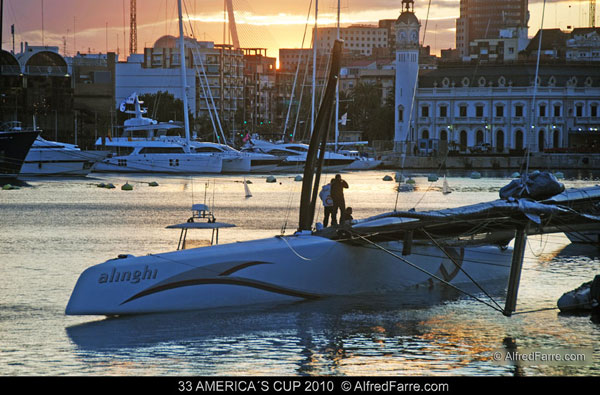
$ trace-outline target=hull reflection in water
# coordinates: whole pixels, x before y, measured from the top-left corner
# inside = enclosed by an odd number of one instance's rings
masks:
[[[467,283],[471,281],[465,274],[478,281],[507,278],[509,271],[512,250],[491,246],[446,248],[446,254],[432,245],[413,245],[411,254],[405,258],[423,270],[418,270],[390,254],[369,246],[352,245],[317,236],[300,234],[239,243],[221,245],[140,257],[124,256],[87,269],[78,280],[65,312],[70,315],[117,315],[216,308],[266,303],[281,303],[344,295],[355,295],[377,292],[394,292],[418,285],[430,285],[433,279],[425,271],[433,274],[438,278],[453,284]],[[402,255],[402,241],[380,243],[389,251]]]

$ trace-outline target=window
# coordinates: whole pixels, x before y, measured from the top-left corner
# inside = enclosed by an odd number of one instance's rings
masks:
[[[554,116],[556,117],[560,117],[561,115],[561,106],[559,105],[554,105]]]
[[[502,106],[497,106],[496,109],[496,117],[503,117],[504,115],[504,107]]]
[[[541,104],[539,107],[539,116],[541,117],[545,117],[546,115],[546,106],[545,104]]]
[[[515,108],[515,116],[518,117],[522,117],[523,115],[523,105],[516,105]]]
[[[476,108],[476,117],[483,117],[483,113],[484,107],[481,105],[477,105]]]
[[[591,104],[590,111],[591,109],[590,116],[593,117],[598,117],[598,105],[594,104],[592,106]]]
[[[440,117],[445,117],[449,116],[447,114],[447,106],[443,105],[441,106],[440,107]]]
[[[579,104],[577,104],[576,107],[576,116],[580,117],[583,116],[583,105]]]
[[[459,106],[459,116],[462,117],[466,117],[467,115],[467,107],[466,105],[463,105]]]
[[[403,108],[404,107],[400,106],[398,108],[398,119],[401,123],[403,120]]]
[[[427,106],[422,106],[421,109],[421,116],[424,117],[428,117],[429,115],[429,107]]]

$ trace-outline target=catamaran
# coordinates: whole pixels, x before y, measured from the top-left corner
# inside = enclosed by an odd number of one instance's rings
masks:
[[[66,308],[66,315],[120,315],[244,306],[260,303],[279,303],[323,298],[334,296],[388,292],[395,293],[410,287],[439,283],[458,289],[461,284],[472,283],[479,285],[488,280],[508,280],[508,293],[504,307],[471,295],[509,316],[515,311],[524,251],[528,235],[600,228],[600,216],[593,214],[594,206],[600,202],[600,187],[553,192],[550,196],[523,193],[523,189],[507,198],[458,208],[428,211],[393,211],[340,226],[315,230],[313,223],[329,127],[332,118],[335,87],[340,67],[341,41],[335,41],[327,87],[317,118],[316,125],[306,157],[301,196],[298,229],[293,235],[280,235],[265,239],[204,247],[136,257],[124,255],[89,268],[82,273],[76,284]],[[514,248],[508,245],[514,238]]]

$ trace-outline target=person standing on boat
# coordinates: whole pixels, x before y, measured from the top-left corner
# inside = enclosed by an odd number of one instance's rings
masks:
[[[322,201],[324,208],[324,216],[323,227],[328,227],[329,219],[331,216],[332,224],[333,225],[337,224],[336,217],[333,211],[333,201],[331,195],[331,183],[330,183],[323,186],[319,196]]]
[[[338,209],[340,212],[340,220],[346,211],[344,193],[343,189],[349,188],[348,183],[344,180],[342,178],[340,174],[336,174],[335,178],[331,182],[331,195],[333,202],[333,217],[332,224],[337,226],[337,220],[336,220]]]

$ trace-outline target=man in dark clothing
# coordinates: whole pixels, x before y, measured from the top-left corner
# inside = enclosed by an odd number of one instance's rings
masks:
[[[336,174],[335,178],[331,182],[331,188],[330,192],[333,203],[333,218],[337,217],[338,208],[340,211],[340,219],[345,212],[345,202],[343,189],[349,187],[346,181],[342,179],[340,174]]]

